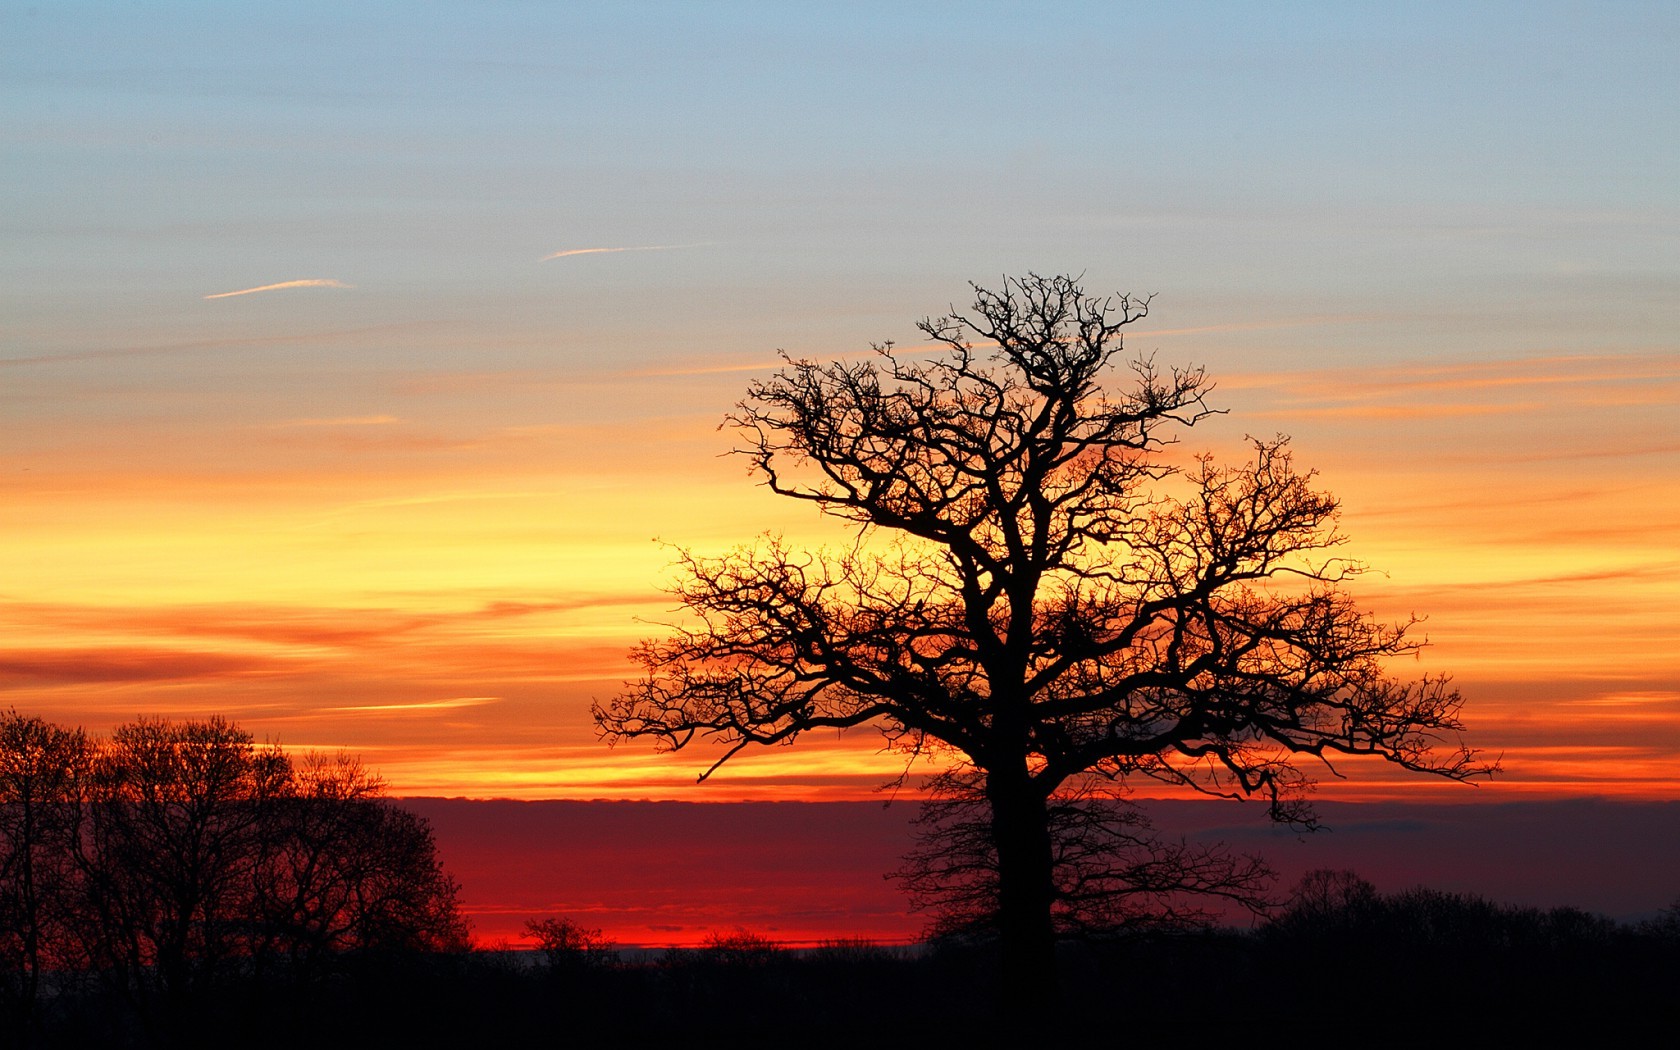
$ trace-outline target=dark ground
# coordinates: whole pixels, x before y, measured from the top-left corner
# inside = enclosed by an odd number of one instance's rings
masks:
[[[846,943],[794,954],[749,938],[747,943],[672,953],[655,961],[603,964],[519,952],[348,959],[331,978],[303,984],[230,978],[191,998],[147,1004],[150,1021],[95,986],[50,1003],[39,1045],[224,1047],[389,1046],[933,1047],[1005,1045],[990,951],[985,945],[933,945],[915,953]],[[1680,923],[1627,926],[1567,908],[1546,912],[1493,905],[1478,898],[1423,891],[1283,920],[1257,932],[1207,932],[1065,944],[1062,952],[1063,1003],[1030,1020],[1034,1043],[1047,1046],[1212,1038],[1223,1045],[1268,1046],[1321,1036],[1355,1040],[1359,1045],[1504,1044],[1527,1038],[1604,1045],[1680,1023]]]

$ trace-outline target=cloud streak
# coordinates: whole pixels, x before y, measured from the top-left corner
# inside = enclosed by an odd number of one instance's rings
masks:
[[[328,278],[311,278],[283,282],[219,293],[209,294],[201,297],[206,300],[213,300],[265,292],[296,288],[309,288],[318,287],[325,288],[348,289],[356,287],[337,280]]]
[[[0,661],[0,689],[34,685],[84,685],[100,683],[128,683],[235,677],[278,671],[276,662],[265,657],[233,653],[169,650],[105,645],[91,648],[10,651]]]
[[[598,247],[567,249],[554,252],[541,258],[538,262],[545,262],[557,259],[584,255],[610,253],[676,250],[704,246],[712,242],[701,242],[688,244],[609,247]]]
[[[420,702],[329,707],[322,710],[333,712],[397,713],[430,710],[446,710],[479,706],[498,702],[503,698],[495,696],[475,696],[473,697],[459,697]]]
[[[1243,373],[1221,376],[1221,385],[1227,388],[1285,387],[1314,394],[1341,393],[1351,389],[1367,396],[1398,397],[1426,393],[1456,393],[1528,387],[1532,388],[1602,386],[1617,384],[1644,384],[1659,386],[1680,380],[1680,366],[1666,353],[1543,355],[1491,361],[1468,360],[1419,363],[1379,369],[1340,370],[1327,374],[1323,371],[1290,371]]]
[[[223,338],[170,343],[151,346],[114,347],[0,359],[0,367],[35,365],[141,356],[199,353],[282,345],[328,346],[400,332],[422,329],[435,330],[440,322],[424,321],[375,325],[356,328],[294,333],[282,335],[231,339]]]
[[[275,428],[356,426],[370,426],[394,424],[402,421],[398,417],[386,414],[363,416],[320,418],[299,418],[271,424]]]
[[[1384,320],[1385,314],[1333,314],[1311,315],[1266,320],[1220,323],[1190,327],[1153,329],[1149,330],[1128,330],[1127,335],[1131,338],[1141,338],[1256,331],[1293,328],[1317,327]]]

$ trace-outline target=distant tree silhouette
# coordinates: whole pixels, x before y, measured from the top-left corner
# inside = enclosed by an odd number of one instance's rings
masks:
[[[527,920],[526,927],[527,936],[534,940],[551,970],[558,973],[573,973],[609,966],[617,961],[617,952],[612,942],[598,929],[587,928],[568,918],[560,917]]]
[[[1269,906],[1272,872],[1262,860],[1215,845],[1194,846],[1162,840],[1143,811],[1129,800],[1104,795],[1090,780],[1080,780],[1053,794],[1046,804],[1053,855],[1053,921],[1059,935],[1088,938],[1154,930],[1177,930],[1208,925],[1219,915],[1213,904],[1224,900],[1256,914]],[[932,781],[931,796],[916,819],[916,845],[892,877],[905,886],[914,907],[932,914],[931,937],[996,937],[999,932],[999,866],[983,779],[975,770],[945,773]]]
[[[1148,777],[1220,796],[1266,796],[1279,820],[1311,821],[1300,791],[1311,780],[1298,759],[1372,755],[1408,769],[1462,779],[1488,771],[1455,739],[1461,697],[1440,678],[1403,683],[1384,672],[1385,659],[1416,651],[1406,623],[1385,626],[1363,615],[1345,589],[1362,568],[1338,556],[1337,503],[1294,466],[1284,438],[1255,440],[1249,462],[1229,467],[1167,455],[1176,434],[1208,417],[1211,384],[1200,369],[1161,371],[1147,357],[1131,361],[1128,385],[1112,387],[1123,328],[1148,314],[1149,299],[1087,296],[1075,278],[1030,276],[975,290],[973,312],[926,319],[918,326],[937,354],[876,345],[876,360],[825,364],[792,359],[770,379],[753,383],[731,421],[749,464],[773,492],[814,506],[856,528],[856,545],[837,553],[799,552],[773,537],[715,559],[683,551],[675,594],[692,619],[633,652],[645,676],[594,714],[609,741],[648,736],[675,750],[705,739],[725,746],[707,774],[749,745],[788,744],[810,730],[874,725],[906,753],[949,747],[982,774],[998,868],[997,894],[1005,991],[1016,1018],[1042,1016],[1055,1000],[1055,861],[1050,800],[1072,779]]]
[[[1273,921],[1278,924],[1316,925],[1331,920],[1339,920],[1369,912],[1379,900],[1375,885],[1349,869],[1315,869],[1305,873],[1292,890],[1286,908]]]
[[[1345,869],[1315,869],[1305,873],[1292,889],[1284,907],[1270,915],[1266,930],[1269,935],[1294,943],[1310,944],[1317,950],[1364,950],[1362,944],[1377,935],[1384,904],[1374,885],[1353,871]]]
[[[1327,971],[1327,979],[1355,986],[1380,968],[1398,970],[1428,968],[1436,975],[1460,974],[1470,981],[1497,970],[1545,968],[1548,959],[1591,968],[1593,957],[1609,958],[1614,948],[1628,949],[1637,935],[1656,941],[1649,929],[1620,930],[1612,920],[1570,906],[1542,909],[1501,904],[1478,895],[1417,887],[1385,895],[1352,871],[1324,869],[1306,873],[1296,887],[1286,908],[1277,913],[1262,931],[1267,939],[1289,946]]]
[[[1653,938],[1673,943],[1680,944],[1680,899],[1676,901],[1658,912],[1654,917],[1645,920],[1639,924],[1640,931]]]
[[[706,936],[700,948],[700,957],[713,966],[760,968],[768,965],[782,955],[784,948],[773,939],[741,927],[728,931],[713,931]]]

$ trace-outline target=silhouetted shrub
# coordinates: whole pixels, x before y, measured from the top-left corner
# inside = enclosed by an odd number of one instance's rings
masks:
[[[616,964],[618,956],[615,946],[599,929],[589,929],[568,918],[561,917],[528,920],[526,924],[527,935],[536,942],[548,966],[554,971],[567,972],[595,969]]]
[[[822,940],[807,956],[817,962],[860,966],[885,964],[896,956],[891,950],[865,938],[837,938]]]

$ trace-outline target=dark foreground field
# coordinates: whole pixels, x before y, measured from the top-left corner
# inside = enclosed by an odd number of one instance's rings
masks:
[[[550,1046],[807,1047],[992,1045],[1006,1043],[995,1008],[994,960],[984,943],[934,944],[910,952],[842,942],[802,952],[785,951],[751,935],[718,938],[711,946],[632,962],[601,954],[486,952],[346,958],[331,976],[302,983],[230,975],[168,1001],[135,1002],[107,996],[93,980],[48,1000],[32,1042],[43,1047]],[[1366,1045],[1504,1044],[1517,1037],[1580,1038],[1594,1044],[1680,1023],[1680,925],[1674,913],[1638,926],[1618,925],[1581,911],[1507,908],[1462,895],[1414,891],[1405,894],[1299,905],[1255,932],[1209,931],[1064,944],[1063,1006],[1034,1022],[1035,1040],[1054,1047],[1094,1038],[1113,1045],[1188,1039],[1261,1046],[1332,1034]]]

